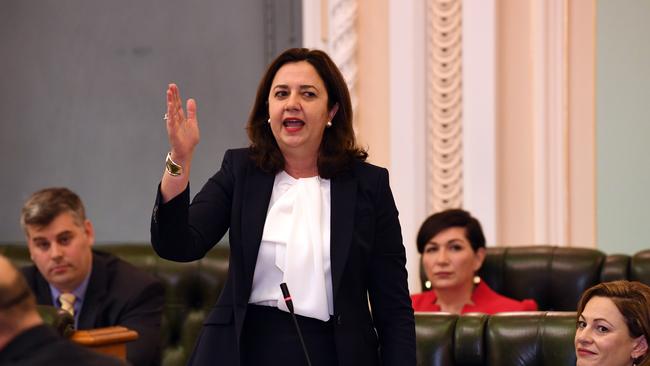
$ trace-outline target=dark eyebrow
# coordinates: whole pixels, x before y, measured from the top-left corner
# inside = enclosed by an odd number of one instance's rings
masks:
[[[600,321],[605,322],[611,325],[612,326],[613,326],[607,319],[601,318],[596,318],[592,320],[595,322]]]
[[[301,85],[300,88],[301,90],[310,89],[314,89],[318,91],[320,90],[316,87],[317,86],[307,84],[305,85]],[[289,87],[288,85],[284,84],[278,84],[273,87],[273,89],[288,89]]]
[[[63,237],[72,236],[74,236],[74,233],[72,231],[68,230],[61,232],[56,235],[56,238],[59,239]]]
[[[603,322],[607,323],[610,327],[614,327],[615,326],[606,319],[604,318],[595,318],[591,320],[593,321],[591,322]],[[580,314],[579,319],[582,320],[586,320],[582,314]]]

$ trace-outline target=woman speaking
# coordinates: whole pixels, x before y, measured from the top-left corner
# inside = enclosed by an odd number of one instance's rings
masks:
[[[153,247],[162,258],[179,261],[191,261],[203,257],[228,231],[230,250],[229,276],[217,303],[206,318],[189,364],[194,365],[307,365],[354,365],[415,365],[415,342],[414,319],[407,286],[406,260],[397,211],[390,188],[387,170],[366,163],[367,152],[357,146],[352,126],[352,109],[348,90],[339,69],[323,51],[290,48],[275,59],[262,77],[246,127],[250,143],[247,148],[226,151],[220,169],[205,184],[190,204],[189,179],[193,152],[199,141],[196,101],[189,99],[184,110],[178,87],[171,83],[168,88],[166,121],[170,150],[156,200],[151,228]],[[304,348],[280,287],[284,282],[290,292]]]

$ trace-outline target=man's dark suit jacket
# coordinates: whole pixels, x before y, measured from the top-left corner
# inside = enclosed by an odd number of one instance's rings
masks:
[[[93,251],[93,259],[92,270],[78,322],[78,329],[90,329],[109,326],[120,325],[139,332],[138,340],[127,343],[127,359],[134,365],[141,366],[158,365],[160,361],[160,327],[164,297],[164,289],[161,283],[156,279],[126,262],[110,254],[97,251]],[[24,276],[36,296],[38,304],[50,305],[54,304],[48,283],[35,266],[31,265],[22,269]]]
[[[397,211],[389,185],[388,170],[357,161],[351,170],[331,179],[331,270],[333,291],[335,336],[339,365],[380,365],[388,366],[395,365],[415,365],[415,341],[414,318],[407,286],[406,260]],[[159,189],[153,212],[151,232],[154,248],[161,257],[179,261],[190,261],[203,257],[222,237],[229,229],[230,258],[229,277],[215,307],[207,317],[190,361],[190,365],[239,365],[241,353],[256,351],[252,349],[240,349],[241,332],[251,291],[257,257],[274,182],[274,175],[260,171],[249,157],[248,148],[226,151],[221,168],[205,185],[189,206],[189,187],[181,194],[163,205]],[[369,297],[372,315],[368,305]]]
[[[52,329],[45,325],[40,325],[29,329],[20,334],[10,341],[4,348],[0,349],[0,365],[7,366],[117,366],[126,365],[115,358],[105,356],[75,344],[62,338]]]

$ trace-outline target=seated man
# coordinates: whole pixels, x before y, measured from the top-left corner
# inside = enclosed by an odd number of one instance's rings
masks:
[[[81,365],[118,366],[123,364],[117,359],[99,354],[62,338],[51,328],[44,324],[36,309],[35,299],[24,279],[13,265],[4,257],[0,255],[0,310],[0,365],[18,365],[22,366],[49,365],[53,366],[60,365]]]
[[[88,329],[118,325],[137,331],[140,338],[127,344],[127,358],[132,364],[140,366],[158,365],[160,361],[160,326],[164,295],[164,288],[160,282],[148,274],[110,254],[92,250],[94,231],[92,223],[86,218],[83,204],[76,194],[65,188],[47,188],[34,193],[22,207],[21,224],[25,232],[31,259],[36,264],[22,269],[23,273],[39,304],[55,305],[73,313],[77,329]]]

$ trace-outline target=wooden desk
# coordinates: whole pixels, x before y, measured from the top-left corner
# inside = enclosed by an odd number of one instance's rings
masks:
[[[126,358],[126,343],[138,339],[138,334],[137,332],[121,326],[113,326],[109,327],[99,328],[88,330],[78,330],[74,332],[70,338],[72,341],[101,353],[105,354],[125,360]]]

